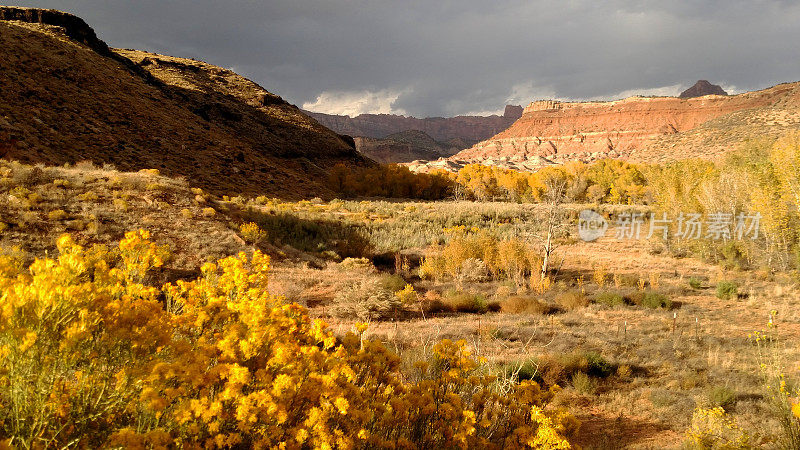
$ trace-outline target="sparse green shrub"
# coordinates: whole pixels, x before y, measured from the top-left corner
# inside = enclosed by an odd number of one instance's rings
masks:
[[[622,295],[614,292],[603,292],[596,295],[594,299],[596,303],[612,307],[624,306],[626,303]]]
[[[407,283],[403,277],[399,275],[393,274],[385,274],[380,277],[380,286],[384,289],[393,293],[404,289]]]
[[[747,257],[743,247],[738,241],[729,241],[722,246],[719,251],[721,258],[721,266],[730,270],[736,270],[741,269],[746,265]]]
[[[606,378],[615,372],[616,366],[605,359],[599,353],[592,351],[584,351],[576,350],[570,353],[554,355],[546,355],[538,359],[539,372],[543,383],[549,386],[560,384],[571,381],[574,374],[581,372],[589,376],[599,379]]]
[[[506,378],[511,379],[517,382],[520,382],[528,380],[535,381],[540,378],[539,368],[537,364],[531,361],[525,360],[527,361],[509,363],[504,366],[503,371]]]
[[[736,404],[737,396],[735,392],[726,386],[717,385],[710,388],[707,393],[707,399],[712,407],[722,407],[727,411]]]
[[[736,282],[723,280],[718,283],[716,287],[716,295],[718,299],[728,300],[738,295],[738,285]]]
[[[690,277],[688,281],[689,286],[694,289],[701,289],[703,283],[701,279],[697,277]]]
[[[588,351],[583,354],[583,358],[586,360],[586,368],[585,372],[589,375],[600,378],[606,378],[614,372],[614,366],[609,362],[599,353],[592,351]]]
[[[665,295],[657,292],[649,291],[644,293],[642,298],[641,305],[647,308],[656,309],[660,308],[665,309],[671,309],[673,305],[672,300]]]
[[[635,274],[624,273],[616,275],[614,280],[617,287],[637,287],[639,280],[639,276]]]

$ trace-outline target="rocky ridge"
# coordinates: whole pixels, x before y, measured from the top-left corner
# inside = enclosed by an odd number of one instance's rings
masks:
[[[710,95],[690,98],[664,97],[632,97],[620,100],[601,102],[561,102],[553,100],[534,101],[525,108],[522,117],[506,130],[444,160],[434,161],[415,161],[409,165],[413,170],[426,171],[436,168],[457,169],[465,164],[478,163],[522,170],[535,170],[543,166],[576,160],[590,162],[606,158],[616,158],[647,162],[660,162],[691,157],[714,158],[735,147],[748,139],[776,135],[786,130],[800,128],[800,83],[788,83],[759,91],[730,96]]]
[[[111,164],[122,171],[156,168],[166,175],[190,179],[192,184],[218,193],[233,194],[239,193],[273,195],[288,198],[332,195],[326,185],[327,171],[336,164],[357,165],[374,164],[354,150],[354,142],[327,129],[273,93],[231,71],[198,61],[136,51],[109,48],[82,19],[64,12],[31,8],[0,7],[0,157],[35,163],[54,165],[90,160],[98,164]]]
[[[420,130],[409,130],[393,134],[381,139],[366,137],[354,137],[356,149],[362,154],[380,163],[389,163],[408,162],[421,159],[431,160],[451,156],[472,145],[460,139],[453,139],[447,142],[439,142]]]
[[[458,116],[449,118],[435,117],[421,119],[415,117],[386,114],[363,114],[353,117],[310,112],[305,112],[322,124],[340,134],[354,136],[357,148],[362,154],[383,162],[409,162],[414,159],[447,156],[467,148],[504,130],[522,115],[523,110],[521,106],[507,105],[502,116],[497,115],[485,116]],[[438,144],[432,146],[428,139],[397,140],[397,134],[411,131],[421,132]],[[419,145],[413,141],[419,141]]]

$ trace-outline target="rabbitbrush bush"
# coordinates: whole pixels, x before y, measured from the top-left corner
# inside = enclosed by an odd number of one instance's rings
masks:
[[[163,265],[168,251],[150,242],[147,231],[128,232],[117,249],[79,247],[68,235],[58,239],[58,259],[38,259],[26,269],[14,257],[0,256],[0,447],[35,448],[224,448],[372,448],[389,446],[396,448],[570,448],[565,436],[576,428],[576,419],[547,405],[555,393],[527,380],[503,395],[462,342],[440,341],[428,361],[416,363],[414,373],[400,375],[400,358],[378,342],[363,339],[364,325],[339,340],[321,320],[312,320],[303,308],[268,293],[269,258],[257,251],[203,265],[199,279],[154,287],[142,284],[149,269]]]

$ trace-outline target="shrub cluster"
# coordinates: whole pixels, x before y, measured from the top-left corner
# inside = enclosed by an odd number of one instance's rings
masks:
[[[58,259],[38,259],[28,269],[12,257],[0,256],[0,405],[0,441],[15,447],[231,448],[444,448],[570,448],[566,436],[577,427],[573,417],[548,405],[556,390],[544,390],[532,381],[521,382],[506,394],[500,394],[463,342],[442,341],[435,345],[430,360],[417,362],[414,374],[400,374],[400,359],[378,342],[363,339],[364,325],[339,340],[321,320],[311,320],[305,309],[268,293],[269,258],[257,250],[204,265],[200,278],[155,287],[142,284],[149,269],[162,266],[169,252],[149,241],[147,232],[128,232],[115,253],[101,246],[82,248],[66,235],[58,240]]]
[[[453,183],[447,174],[438,172],[429,174],[411,172],[406,166],[392,165],[382,165],[378,166],[352,169],[340,164],[336,166],[329,172],[328,183],[334,192],[345,197],[381,197],[432,200],[444,199],[452,195]]]
[[[426,256],[419,269],[419,273],[422,278],[440,279],[450,277],[463,281],[476,281],[486,277],[498,280],[512,280],[518,285],[522,285],[541,268],[542,259],[532,246],[520,239],[512,238],[503,240],[484,232],[476,233],[459,233],[432,255]]]

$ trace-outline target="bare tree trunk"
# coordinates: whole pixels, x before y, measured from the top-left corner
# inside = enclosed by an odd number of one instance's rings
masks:
[[[546,241],[544,248],[544,253],[540,279],[544,279],[547,274],[549,263],[550,255],[553,249],[552,246],[552,224],[548,224],[548,229]]]
[[[543,259],[540,276],[542,280],[547,277],[551,256],[556,247],[555,237],[556,231],[556,227],[564,225],[556,222],[561,218],[558,209],[564,198],[566,190],[566,184],[564,180],[557,180],[551,179],[545,183],[548,189],[546,198],[548,199],[547,224],[547,233],[544,240],[543,251]]]

